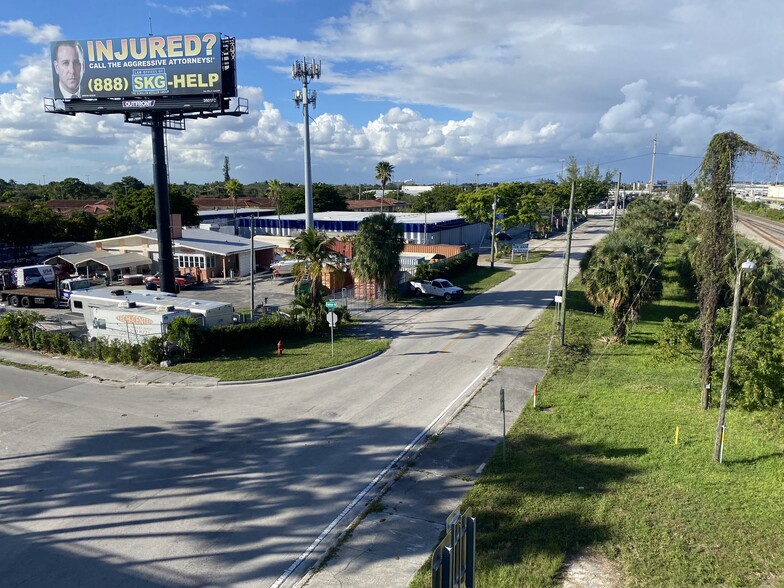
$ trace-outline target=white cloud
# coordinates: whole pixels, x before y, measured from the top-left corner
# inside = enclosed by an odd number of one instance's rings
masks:
[[[30,42],[36,44],[42,44],[51,42],[62,38],[62,34],[59,26],[51,25],[35,26],[32,21],[21,19],[10,21],[0,21],[0,35],[18,36],[24,38]]]
[[[152,8],[159,8],[176,15],[187,17],[194,16],[212,17],[213,15],[231,12],[231,7],[224,4],[210,4],[206,6],[188,6],[190,7],[175,6],[167,4],[154,2],[147,2],[147,5]]]
[[[268,36],[237,38],[240,57],[266,73],[268,81],[245,83],[239,94],[248,98],[251,113],[244,117],[189,121],[187,132],[168,134],[172,180],[203,181],[219,177],[224,154],[229,155],[243,182],[278,177],[286,181],[302,181],[303,119],[275,86],[294,88],[288,64],[304,55],[321,57],[324,71],[318,83],[319,111],[310,111],[314,180],[344,182],[371,176],[374,163],[384,158],[396,164],[398,173],[425,182],[461,176],[465,182],[479,172],[487,182],[560,172],[560,160],[574,154],[580,161],[613,161],[647,152],[655,135],[663,158],[656,168],[666,169],[668,155],[702,155],[712,133],[732,129],[751,141],[784,153],[784,83],[776,60],[784,45],[778,30],[780,7],[774,0],[755,0],[752,5],[690,0],[661,0],[655,3],[621,1],[548,3],[537,0],[450,0],[448,10],[439,0],[370,0],[354,3],[348,12],[302,27],[301,38],[276,27]],[[79,158],[91,152],[107,174],[137,174],[148,182],[151,171],[149,129],[123,123],[121,117],[55,116],[43,112],[43,99],[52,86],[46,43],[61,36],[60,27],[23,20],[0,21],[0,35],[23,38],[39,47],[4,64],[0,82],[0,152],[9,169],[30,169],[29,176],[39,175],[28,163],[51,151],[63,152],[63,168],[82,176],[97,162]],[[227,2],[182,8],[170,3],[151,3],[147,6],[189,17],[240,18]]]

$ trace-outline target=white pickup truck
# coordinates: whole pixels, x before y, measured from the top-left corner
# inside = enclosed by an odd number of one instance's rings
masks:
[[[421,280],[417,280],[411,281],[411,287],[415,294],[420,294],[431,295],[441,297],[448,301],[455,299],[459,299],[463,297],[464,293],[463,289],[453,285],[449,280],[443,279],[436,279],[431,281]]]

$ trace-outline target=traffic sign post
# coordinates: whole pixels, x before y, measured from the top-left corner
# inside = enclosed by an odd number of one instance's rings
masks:
[[[505,392],[502,387],[500,390],[500,411],[502,416],[503,428],[502,440],[503,452],[503,458],[505,464],[506,462],[506,435],[505,412]]]
[[[334,356],[334,328],[338,321],[338,317],[336,313],[330,310],[326,315],[326,319],[330,327],[331,337],[331,352],[333,358]],[[334,308],[336,306],[336,302],[331,301],[327,302],[327,308]],[[334,306],[330,307],[330,302]]]
[[[514,254],[520,254],[525,253],[527,262],[529,258],[529,247],[528,243],[523,243],[521,244],[514,244],[512,247],[512,256],[514,260]]]

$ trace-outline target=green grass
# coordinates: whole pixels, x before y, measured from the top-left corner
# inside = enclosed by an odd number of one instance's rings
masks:
[[[698,364],[658,361],[652,350],[662,318],[696,311],[675,286],[667,286],[664,300],[645,308],[626,345],[604,345],[610,324],[584,301],[578,280],[570,286],[565,348],[553,334],[553,310],[549,310],[502,362],[506,366],[545,367],[548,343],[553,342],[547,376],[538,387],[536,410],[529,403],[507,435],[507,464],[498,450],[465,500],[478,520],[478,585],[495,587],[555,586],[565,558],[589,550],[600,553],[620,567],[624,586],[654,587],[717,586],[784,586],[784,414],[779,411],[751,413],[730,407],[724,464],[713,464],[712,454],[718,410],[701,411]],[[429,586],[429,567],[423,567],[411,586]],[[680,432],[678,446],[674,442],[676,426]]]
[[[515,265],[522,265],[535,263],[546,257],[553,252],[550,250],[531,250],[528,254],[528,258],[527,260],[524,254],[516,254],[513,260],[511,256],[500,259],[497,261],[503,261]]]
[[[459,277],[449,278],[450,282],[464,290],[464,300],[469,299],[514,276],[514,271],[497,268],[492,269],[486,266],[477,266],[460,273]],[[401,299],[401,303],[422,306],[427,306],[459,303],[459,301],[452,301],[448,302],[440,298],[432,296],[419,296],[411,295]]]
[[[85,374],[75,370],[60,370],[47,365],[29,364],[23,364],[0,358],[0,365],[4,365],[26,370],[49,373],[63,377],[72,378],[86,377]]]
[[[202,360],[198,362],[179,364],[167,369],[178,372],[204,376],[215,377],[222,381],[239,381],[271,378],[292,375],[331,367],[362,358],[377,352],[385,351],[389,347],[390,341],[385,339],[373,340],[364,340],[346,336],[335,336],[333,357],[330,339],[328,334],[325,338],[314,338],[295,341],[284,341],[284,349],[282,357],[277,355],[277,349],[274,345],[247,349],[233,354]]]

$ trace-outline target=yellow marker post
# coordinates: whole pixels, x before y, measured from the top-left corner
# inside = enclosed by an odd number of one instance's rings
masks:
[[[675,431],[675,437],[674,444],[677,445],[678,445],[679,439],[679,426],[676,426]]]

